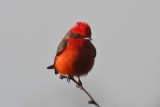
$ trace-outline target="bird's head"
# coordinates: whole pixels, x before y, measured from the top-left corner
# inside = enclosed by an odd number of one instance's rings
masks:
[[[77,22],[71,29],[70,31],[74,34],[78,34],[85,38],[87,38],[91,39],[91,29],[89,25],[87,23],[83,22]]]

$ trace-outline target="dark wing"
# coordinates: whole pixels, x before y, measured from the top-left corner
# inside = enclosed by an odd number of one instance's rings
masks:
[[[60,55],[66,47],[68,42],[68,40],[64,38],[60,43],[57,49],[57,53],[56,56]]]
[[[68,42],[67,38],[68,34],[67,36],[68,32],[66,35],[60,43],[57,49],[57,51],[56,56],[58,56],[63,52],[66,47]],[[54,65],[55,64],[48,66],[47,69],[55,69],[55,74],[59,74],[58,73],[55,68]],[[56,59],[56,57],[54,58]],[[54,61],[54,63],[55,63],[55,62]]]
[[[57,53],[56,56],[58,56],[59,55],[63,52],[67,45],[68,41],[68,40],[64,38],[60,43],[57,49]],[[47,69],[55,69],[55,74],[59,74],[58,73],[56,69],[54,66],[54,64],[49,66],[48,65]],[[55,56],[55,61],[56,59],[56,58]],[[54,61],[54,63],[55,63],[55,62]]]

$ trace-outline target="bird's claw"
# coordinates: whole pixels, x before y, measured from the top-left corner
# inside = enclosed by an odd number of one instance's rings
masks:
[[[69,76],[67,79],[68,84],[69,83],[70,83],[71,78]]]
[[[68,83],[70,83],[70,80],[74,80],[74,77],[71,75],[70,74],[67,78]]]
[[[79,79],[77,84],[76,87],[81,89],[82,87],[82,83],[80,79]]]
[[[59,78],[62,79],[66,78],[68,83],[70,83],[70,80],[74,81],[77,85],[75,86],[78,88],[82,89],[82,83],[79,77],[78,76],[78,81],[75,80],[73,76],[74,75],[70,75],[67,77],[62,75],[61,74]]]
[[[59,78],[62,79],[66,77],[62,75],[61,74]]]
[[[66,78],[68,83],[70,83],[70,80],[74,80],[73,76],[69,76],[67,77],[62,75],[61,74],[59,78],[62,79]]]

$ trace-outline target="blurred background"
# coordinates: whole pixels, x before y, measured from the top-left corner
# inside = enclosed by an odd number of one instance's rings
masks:
[[[84,93],[77,88],[72,81],[68,84],[66,80],[60,80],[58,75],[54,75],[54,70],[47,70],[46,67],[53,63],[54,58],[58,44],[69,29],[78,21],[83,21],[88,22],[92,30],[93,45],[94,44],[97,50],[97,55],[95,64],[92,70],[87,76],[81,78],[84,86],[98,103],[103,107],[160,107],[160,11],[159,0],[103,0],[99,1],[73,0],[0,0],[0,106],[3,107],[78,107],[96,107],[93,105],[88,105],[87,103],[89,99]]]

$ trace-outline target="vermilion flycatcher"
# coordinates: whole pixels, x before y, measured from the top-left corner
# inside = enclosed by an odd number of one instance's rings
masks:
[[[74,76],[78,77],[80,83],[81,83],[79,78],[81,77],[79,76],[87,75],[93,66],[96,55],[96,50],[92,43],[91,42],[91,31],[90,27],[87,23],[83,22],[77,22],[67,33],[63,39],[60,43],[58,47],[54,62],[51,66],[47,67],[47,69],[55,69],[55,74],[60,74],[60,77],[66,76],[69,78]]]

